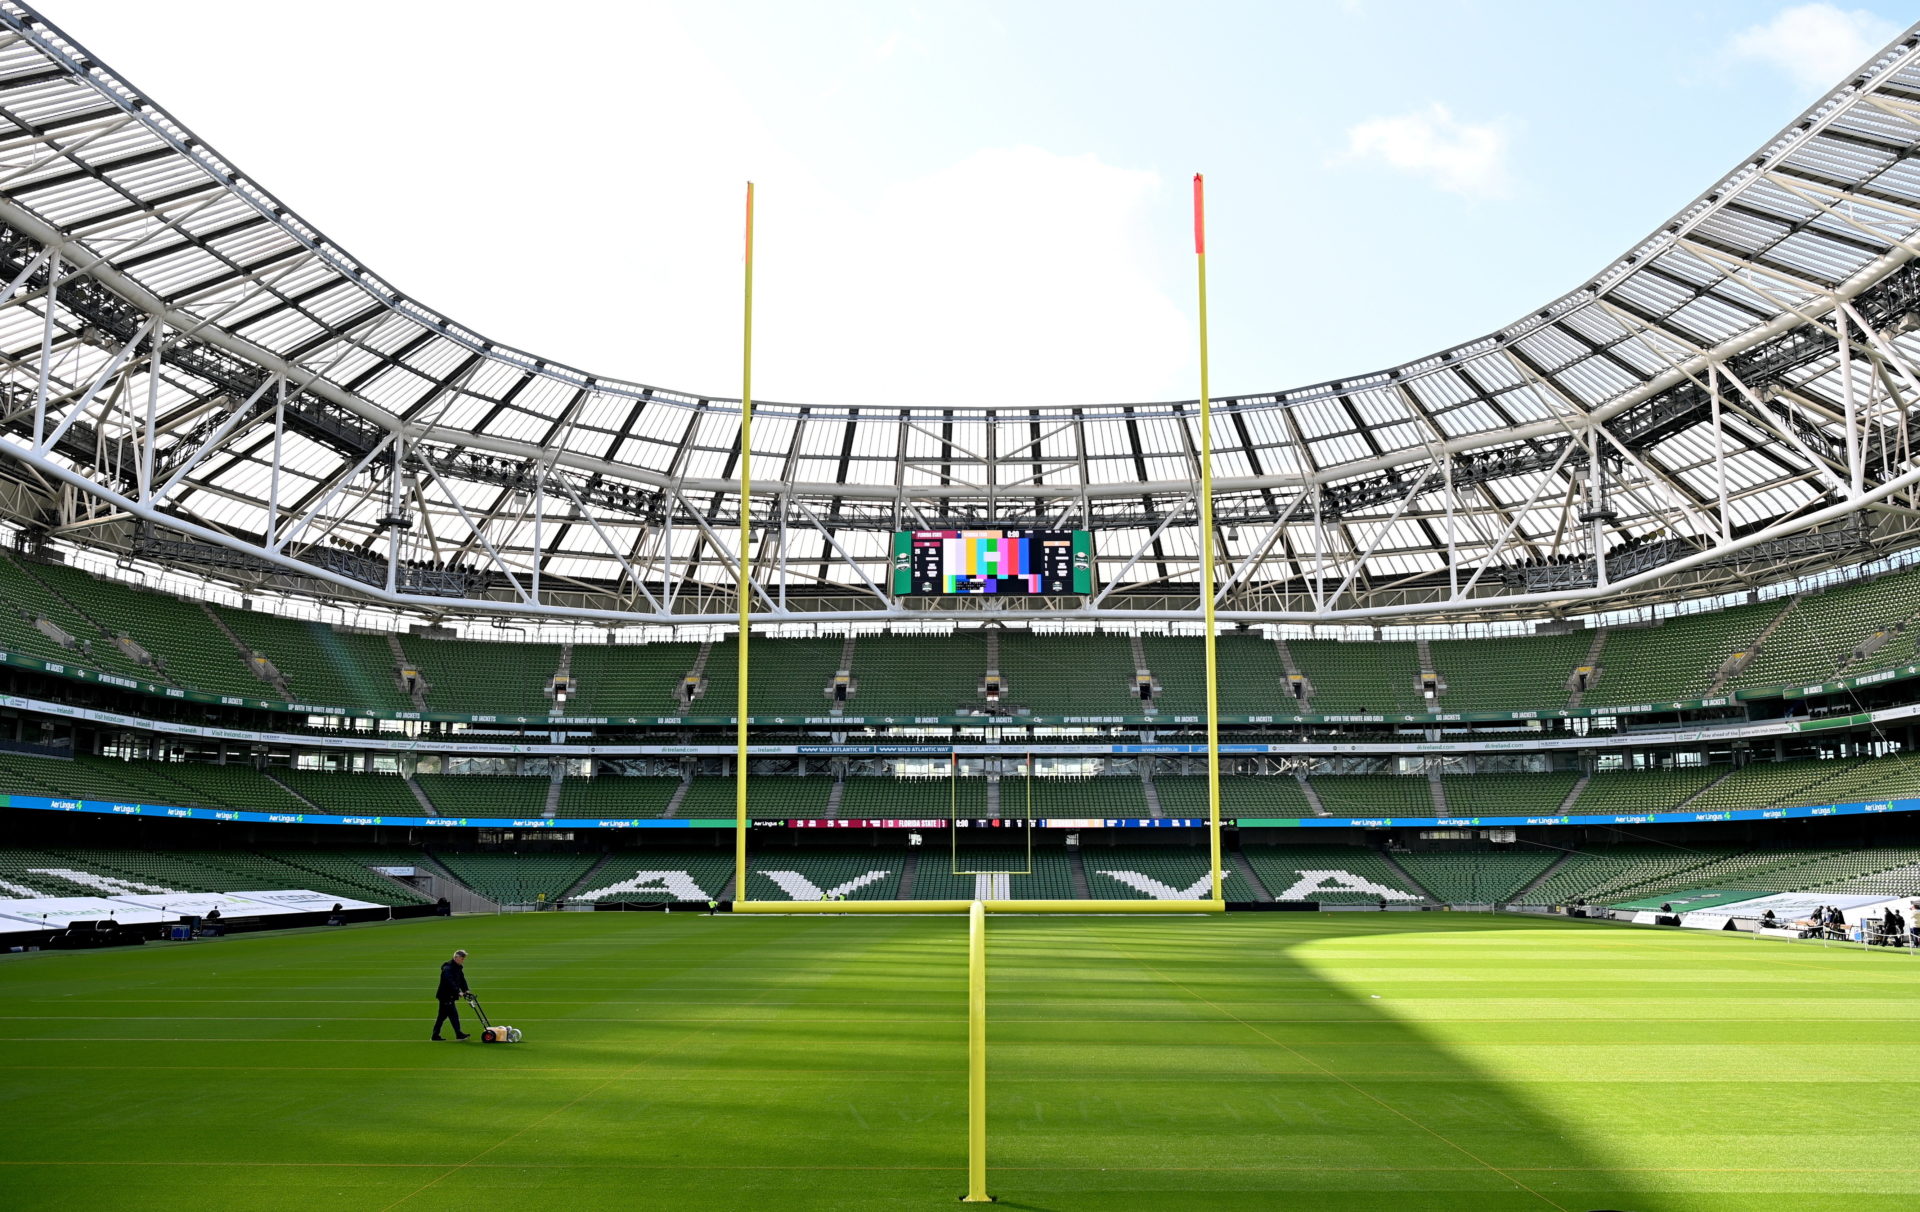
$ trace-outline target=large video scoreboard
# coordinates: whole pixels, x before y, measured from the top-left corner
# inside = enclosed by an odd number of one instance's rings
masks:
[[[1089,531],[988,530],[968,531],[896,531],[893,538],[892,588],[896,596],[979,595],[1085,595],[1093,592],[1093,556]]]

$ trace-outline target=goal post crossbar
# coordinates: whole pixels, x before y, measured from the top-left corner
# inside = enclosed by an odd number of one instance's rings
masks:
[[[1161,913],[1186,914],[1223,913],[1226,905],[1220,900],[1136,900],[1012,899],[980,902],[988,913],[1053,914]],[[974,900],[869,900],[865,901],[735,901],[732,906],[733,913],[780,914],[967,914]]]

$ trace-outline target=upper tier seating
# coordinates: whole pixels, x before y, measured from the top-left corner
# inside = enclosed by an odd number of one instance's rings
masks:
[[[326,813],[414,817],[426,815],[426,809],[422,806],[404,778],[396,774],[371,773],[367,774],[337,773],[308,770],[274,769],[271,775]]]
[[[979,819],[987,817],[986,782],[985,778],[969,777],[952,780],[945,778],[896,778],[865,776],[852,776],[846,779],[838,816],[844,819]]]
[[[1144,709],[1135,692],[1135,667],[1129,640],[1117,636],[1073,634],[1039,636],[1008,630],[998,638],[999,670],[1005,680],[1005,700],[1040,716],[1138,714]]]
[[[1422,713],[1430,710],[1419,684],[1421,669],[1416,644],[1409,642],[1303,640],[1288,640],[1288,648],[1311,687],[1310,711],[1320,714],[1378,713]]]
[[[415,780],[442,817],[529,818],[543,816],[552,780],[546,776],[524,776],[481,774],[423,774],[415,775]]]
[[[131,678],[151,678],[154,673],[119,650],[104,631],[70,603],[52,591],[25,566],[0,557],[0,640],[25,655],[60,664],[74,664]],[[61,645],[34,624],[43,619],[53,624],[77,642],[72,649]]]
[[[272,687],[253,674],[239,650],[211,622],[204,607],[166,594],[143,591],[66,566],[33,564],[31,573],[83,608],[110,633],[129,636],[159,662],[159,667],[142,675],[209,693],[257,698],[278,696]]]
[[[1503,772],[1441,776],[1448,816],[1545,816],[1559,813],[1563,804],[1578,782],[1578,774],[1562,772],[1525,773]]]
[[[401,690],[395,671],[395,661],[385,636],[342,632],[320,623],[284,618],[259,612],[216,607],[216,615],[257,655],[265,657],[279,671],[297,701],[305,703],[355,705],[395,711],[413,710],[412,700]]]
[[[747,781],[747,800],[749,819],[817,819],[825,816],[834,781],[827,776],[750,776]],[[682,817],[732,819],[736,818],[737,796],[736,780],[728,777],[695,777],[677,815]]]
[[[1369,774],[1365,775],[1313,775],[1309,782],[1329,815],[1341,817],[1432,817],[1437,811],[1426,775]]]
[[[1712,686],[1717,672],[1736,652],[1747,650],[1787,604],[1782,600],[1673,617],[1652,628],[1610,628],[1601,657],[1599,682],[1582,698],[1585,706],[1634,704],[1704,697]]]
[[[1430,643],[1435,670],[1447,688],[1436,700],[1437,709],[1444,712],[1492,712],[1566,704],[1569,694],[1568,683],[1573,671],[1585,661],[1594,638],[1591,632],[1577,631],[1565,634],[1496,639],[1440,640]]]
[[[662,642],[642,644],[575,644],[569,669],[578,689],[563,709],[567,715],[603,715],[626,714],[653,716],[733,714],[731,696],[707,694],[688,707],[682,697],[681,684],[697,663],[701,645],[689,642]],[[715,668],[711,659],[706,668],[710,676]]]
[[[1825,784],[1852,769],[1857,763],[1851,760],[1798,759],[1785,761],[1755,761],[1730,773],[1689,802],[1687,810],[1704,812],[1782,805],[1806,805],[1830,802],[1824,794]]]
[[[428,683],[427,701],[430,712],[545,717],[553,705],[546,691],[561,662],[561,647],[550,644],[408,637],[406,650]]]
[[[1734,688],[1823,681],[1835,675],[1849,660],[1856,645],[1875,632],[1891,628],[1920,608],[1920,570],[1909,570],[1868,581],[1848,582],[1802,597],[1754,658],[1730,684]],[[1868,669],[1885,663],[1885,657],[1875,653],[1861,668]]]
[[[563,780],[556,808],[556,817],[575,818],[633,819],[663,816],[684,781],[674,776],[630,776],[604,770],[592,778],[570,776]]]
[[[1288,774],[1254,776],[1223,774],[1221,781],[1222,815],[1228,818],[1268,818],[1307,817],[1315,815],[1297,780]],[[1203,818],[1208,815],[1207,780],[1203,775],[1155,775],[1154,784],[1164,815],[1175,818]]]
[[[1642,771],[1618,771],[1595,773],[1570,811],[1577,814],[1602,815],[1634,815],[1666,811],[1676,808],[1726,772],[1726,767],[1701,766]]]
[[[973,709],[985,704],[980,688],[988,665],[985,638],[977,632],[960,632],[946,637],[901,635],[860,636],[855,644],[853,675],[857,687],[846,709],[848,714],[866,717],[947,716],[962,707]]]
[[[755,636],[749,646],[749,714],[758,717],[818,717],[828,715],[833,702],[825,692],[838,668],[844,645],[843,640],[802,638],[774,640]],[[733,716],[737,708],[739,647],[736,638],[730,637],[714,645],[705,669],[706,689],[689,714]]]
[[[1754,657],[1722,690],[1801,684],[1912,661],[1920,635],[1920,568],[1785,599],[1677,616],[1653,627],[1609,627],[1598,682],[1582,699],[1591,708],[1702,697],[1734,654],[1753,649]],[[0,556],[0,647],[41,660],[229,696],[278,698],[199,605],[64,566]],[[1287,646],[1314,690],[1306,709],[1326,715],[1553,709],[1567,703],[1567,678],[1591,650],[1591,632],[1562,634],[1431,641],[1432,667],[1447,689],[1429,704],[1418,683],[1422,663],[1413,642],[1289,639]],[[402,712],[415,706],[395,676],[395,656],[386,635],[353,633],[259,609],[212,610],[247,645],[274,663],[298,702]],[[982,706],[988,642],[980,629],[944,634],[862,635],[854,645],[849,715],[882,717],[944,716]],[[734,640],[722,639],[710,650],[704,691],[689,707],[680,690],[702,647],[692,642],[575,645],[570,668],[578,687],[566,715],[732,715],[736,672]],[[1110,634],[1038,634],[1007,629],[997,641],[1007,705],[1044,716],[1140,714],[1131,640]],[[432,712],[542,718],[553,705],[546,691],[561,662],[561,645],[483,639],[451,640],[400,636],[402,652],[427,680],[426,708]],[[753,715],[804,717],[828,712],[826,690],[846,648],[843,638],[760,638],[754,640]],[[1296,710],[1276,644],[1262,635],[1230,631],[1218,638],[1221,712],[1229,716],[1290,714]],[[1199,715],[1205,703],[1204,647],[1197,637],[1147,635],[1139,639],[1164,715]],[[146,665],[113,645],[113,636],[126,636],[156,662]],[[36,628],[43,618],[78,641],[68,649]],[[1881,631],[1888,640],[1858,662],[1851,654]],[[1754,644],[1778,617],[1780,624],[1757,649]]]
[[[1289,714],[1303,710],[1288,687],[1278,648],[1271,640],[1261,636],[1229,633],[1216,638],[1220,712],[1224,715]],[[1205,647],[1202,638],[1145,636],[1141,640],[1150,671],[1159,687],[1155,701],[1164,714],[1205,714]]]
[[[1135,776],[1108,776],[1071,778],[1007,775],[1000,780],[1000,814],[1002,818],[1142,818],[1150,816],[1142,782]]]

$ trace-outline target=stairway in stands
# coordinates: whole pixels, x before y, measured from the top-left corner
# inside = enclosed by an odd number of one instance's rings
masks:
[[[602,854],[598,860],[593,864],[571,885],[556,899],[563,902],[572,896],[592,889],[600,873],[613,859],[613,852],[609,851]]]
[[[1143,765],[1140,771],[1140,778],[1142,785],[1143,795],[1148,808],[1149,816],[1154,819],[1163,819],[1165,815],[1160,800],[1149,771]]]
[[[205,601],[194,602],[218,632],[227,638],[241,655],[249,670],[272,686],[288,702],[297,701],[297,696],[277,668],[264,656],[253,651]]]
[[[1534,879],[1513,893],[1508,899],[1508,904],[1522,904],[1529,903],[1526,898],[1538,888],[1544,885],[1574,857],[1573,852],[1567,851],[1561,853],[1551,864]]]
[[[1092,896],[1081,849],[1077,845],[1066,848],[1070,881],[1076,898],[1090,900]]]
[[[437,808],[428,797],[423,789],[411,775],[407,775],[403,780],[422,808],[424,816],[435,817],[440,815]]]
[[[1237,843],[1230,851],[1231,868],[1235,873],[1244,878],[1254,894],[1254,900],[1261,902],[1273,902],[1275,898]]]
[[[1787,599],[1785,606],[1741,652],[1731,657],[1718,669],[1706,692],[1711,695],[1720,694],[1730,682],[1750,665],[1763,648],[1768,638],[1774,634],[1802,601],[1801,597],[1795,596]]]
[[[1276,635],[1274,641],[1279,653],[1282,666],[1287,676],[1290,687],[1298,687],[1300,693],[1292,710],[1302,712],[1311,712],[1310,702],[1313,690],[1310,680],[1306,678],[1296,662],[1286,640]]]

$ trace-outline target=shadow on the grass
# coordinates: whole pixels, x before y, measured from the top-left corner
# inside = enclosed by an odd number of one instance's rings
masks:
[[[994,1184],[1022,1212],[1070,1212],[1120,1206],[1222,1210],[1287,1206],[1345,1212],[1379,1208],[1652,1212],[1654,1196],[1585,1141],[1579,1127],[1499,1075],[1486,1072],[1414,1016],[1421,997],[1468,998],[1474,986],[1439,973],[1473,947],[1471,936],[1554,929],[1556,924],[1449,915],[1347,913],[1243,916],[1195,923],[997,919],[991,925]],[[1075,1072],[1067,1082],[1021,1072],[1060,1048]],[[1354,981],[1377,980],[1386,997],[1354,992]],[[1028,998],[1042,982],[1066,989],[1054,995]]]

